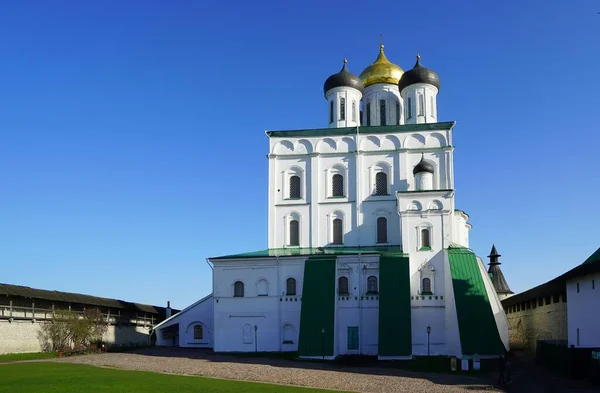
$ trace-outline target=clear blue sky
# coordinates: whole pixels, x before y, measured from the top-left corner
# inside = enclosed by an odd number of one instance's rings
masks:
[[[598,182],[600,34],[600,1],[414,2],[380,1],[369,7],[365,1],[322,2],[106,1],[1,1],[0,7],[0,282],[91,294],[154,304],[172,303],[181,309],[211,291],[211,275],[205,257],[266,248],[266,239],[268,130],[326,127],[328,109],[321,90],[325,78],[339,70],[345,54],[351,71],[358,73],[375,59],[382,32],[388,58],[408,70],[419,51],[424,65],[438,71],[442,85],[438,100],[440,120],[457,120],[454,136],[457,206],[471,215],[471,248],[486,257],[493,242],[497,244],[507,281],[516,293],[540,284],[580,263],[600,245],[598,235],[600,186]]]

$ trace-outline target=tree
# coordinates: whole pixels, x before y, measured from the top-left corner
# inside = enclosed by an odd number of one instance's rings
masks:
[[[54,351],[75,348],[83,348],[88,347],[94,340],[100,340],[102,336],[106,331],[108,327],[108,323],[98,307],[84,310],[82,313],[69,310],[59,310],[55,311],[52,320],[42,326],[38,334],[44,350],[49,351]]]

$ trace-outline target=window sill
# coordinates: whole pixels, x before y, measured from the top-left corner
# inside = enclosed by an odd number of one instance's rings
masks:
[[[292,198],[285,198],[282,200],[287,201],[297,201],[305,199],[302,197],[294,197]]]
[[[421,295],[433,295],[433,292],[429,291],[424,291],[426,292],[422,292]]]
[[[421,251],[431,251],[431,247],[422,247],[418,250]]]
[[[380,293],[377,291],[369,291],[371,292],[366,292],[366,295],[377,295]]]
[[[347,196],[343,195],[339,196],[328,196],[327,199],[343,199],[347,198]]]
[[[338,296],[349,296],[349,293],[338,293]]]
[[[258,294],[258,297],[266,297],[269,295],[267,294]]]
[[[286,248],[300,248],[300,245],[298,244],[296,245],[287,245]]]
[[[293,341],[289,340],[286,340],[281,343],[283,344],[293,344]]]

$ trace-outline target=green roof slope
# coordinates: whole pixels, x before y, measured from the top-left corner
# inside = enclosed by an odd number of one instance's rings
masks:
[[[412,355],[410,288],[410,281],[409,258],[405,256],[392,255],[384,253],[380,256],[379,321],[379,334],[378,355],[383,356],[408,356]]]
[[[478,354],[485,355],[503,354],[506,350],[500,336],[478,262],[475,255],[471,250],[463,248],[450,248],[448,253],[460,335],[462,353],[468,355]]]
[[[379,134],[405,132],[416,132],[438,130],[448,130],[454,128],[455,122],[439,122],[437,123],[407,124],[401,125],[375,126],[364,126],[354,127],[334,128],[312,129],[297,130],[267,131],[266,133],[268,137],[315,137],[332,136],[353,135],[357,135],[357,128],[359,134]]]
[[[583,262],[583,264],[590,264],[600,260],[600,248],[594,252],[590,257]]]
[[[311,357],[320,356],[333,356],[334,350],[334,330],[335,306],[336,256],[312,256],[305,261],[303,285],[298,352],[299,356]]]

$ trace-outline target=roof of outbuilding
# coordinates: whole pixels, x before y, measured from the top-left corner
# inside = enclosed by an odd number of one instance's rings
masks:
[[[121,300],[74,293],[51,290],[38,289],[24,286],[0,283],[0,295],[9,296],[16,296],[28,298],[62,302],[84,304],[105,307],[131,310],[154,314],[163,314],[166,308],[143,304],[130,302]]]

